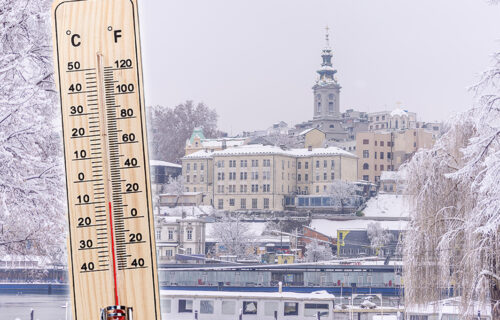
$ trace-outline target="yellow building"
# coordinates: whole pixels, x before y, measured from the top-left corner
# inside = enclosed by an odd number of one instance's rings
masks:
[[[373,182],[379,182],[382,171],[395,171],[415,153],[419,148],[428,148],[432,147],[435,141],[432,133],[422,129],[408,129],[403,131],[369,132],[361,132],[356,135],[356,151],[359,158],[358,167],[358,179]]]
[[[186,192],[204,192],[204,204],[212,204],[215,208],[228,211],[245,210],[284,210],[285,197],[297,194],[308,194],[317,195],[326,193],[328,185],[334,180],[357,181],[358,160],[355,155],[335,147],[292,149],[284,149],[275,146],[257,145],[244,145],[213,152],[199,151],[188,155],[182,158],[183,175],[185,182]]]

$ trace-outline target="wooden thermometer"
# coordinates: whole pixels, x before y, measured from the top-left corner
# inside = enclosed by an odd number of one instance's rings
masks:
[[[136,0],[56,0],[53,5],[53,22],[55,61],[61,103],[68,202],[69,242],[69,268],[74,320],[160,320],[160,315],[153,214],[152,210],[145,122],[144,91],[143,87],[137,5]]]

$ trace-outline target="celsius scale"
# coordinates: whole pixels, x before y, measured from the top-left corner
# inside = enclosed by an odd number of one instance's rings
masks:
[[[137,5],[136,0],[55,0],[52,11],[56,77],[61,105],[68,204],[69,242],[69,271],[74,320],[161,320],[154,235],[154,220],[152,208],[146,133],[146,126]]]

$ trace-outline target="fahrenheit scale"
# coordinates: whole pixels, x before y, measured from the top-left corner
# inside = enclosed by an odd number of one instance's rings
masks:
[[[156,254],[154,239],[154,224],[150,194],[141,58],[136,0],[56,0],[53,5],[53,21],[55,62],[62,114],[68,201],[70,279],[74,320],[160,320]]]

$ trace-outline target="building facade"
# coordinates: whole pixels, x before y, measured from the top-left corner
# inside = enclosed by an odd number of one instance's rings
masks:
[[[418,128],[416,113],[407,111],[400,108],[398,108],[392,111],[382,111],[378,112],[368,113],[369,124],[368,125],[370,131],[378,131],[376,130],[390,131],[412,129]]]
[[[191,137],[186,141],[185,152],[186,155],[202,150],[206,150],[211,152],[224,149],[229,147],[233,147],[245,144],[246,138],[230,138],[226,137],[209,139],[204,136],[202,128],[196,127],[193,131]]]
[[[156,233],[156,242],[158,263],[171,263],[179,259],[178,255],[182,255],[182,260],[202,261],[205,254],[205,241],[206,237],[205,230],[205,221],[191,217],[185,218],[177,217],[167,217],[157,216],[155,225]]]
[[[430,148],[434,143],[433,134],[423,129],[409,129],[402,131],[394,131],[362,132],[357,134],[356,139],[356,152],[359,158],[358,166],[359,180],[369,181],[375,183],[379,182],[382,171],[394,171],[399,169],[400,165],[409,160],[416,151],[421,148]]]
[[[245,145],[213,152],[199,151],[185,156],[182,160],[183,170],[186,192],[204,192],[204,204],[212,204],[216,209],[231,211],[244,210],[263,210],[267,211],[278,210],[284,210],[286,196],[293,196],[298,194],[313,195],[325,194],[328,186],[334,180],[357,181],[358,160],[355,155],[335,147],[318,148],[284,149],[275,146],[263,145]]]

